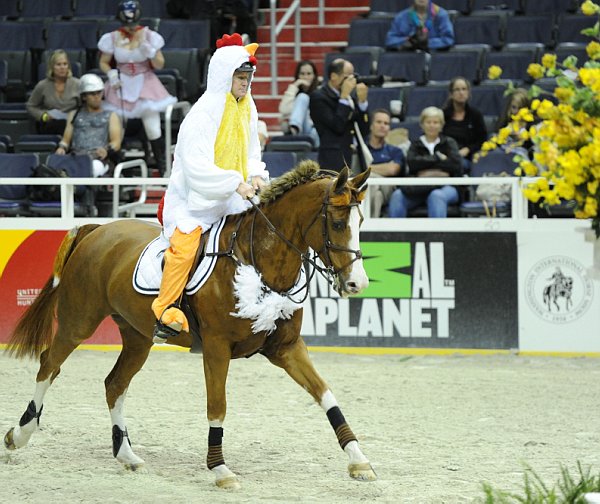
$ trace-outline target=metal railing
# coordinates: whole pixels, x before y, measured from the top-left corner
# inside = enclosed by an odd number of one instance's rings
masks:
[[[301,59],[300,34],[300,0],[294,0],[283,16],[279,23],[276,23],[276,10],[277,0],[270,0],[270,37],[271,49],[270,54],[271,62],[271,95],[278,95],[278,89],[277,38],[293,14],[294,16],[294,57],[297,62]],[[323,9],[321,5],[324,0],[320,0],[320,4],[321,12]]]

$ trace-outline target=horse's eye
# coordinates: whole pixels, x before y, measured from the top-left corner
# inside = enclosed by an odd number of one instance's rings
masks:
[[[335,231],[342,231],[345,227],[346,225],[345,221],[341,220],[337,220],[335,221],[334,221],[332,226]]]

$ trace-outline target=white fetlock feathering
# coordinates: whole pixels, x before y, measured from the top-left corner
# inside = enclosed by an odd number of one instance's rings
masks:
[[[238,265],[236,272],[234,286],[234,291],[237,301],[235,305],[237,312],[231,312],[232,316],[254,320],[252,324],[252,330],[255,334],[265,330],[270,335],[276,328],[276,320],[281,319],[288,319],[303,305],[294,301],[286,296],[273,291],[266,287],[262,281],[262,275],[249,265]],[[300,293],[295,293],[298,285],[302,285],[305,280],[304,268],[302,269],[299,278],[290,291],[302,299]]]

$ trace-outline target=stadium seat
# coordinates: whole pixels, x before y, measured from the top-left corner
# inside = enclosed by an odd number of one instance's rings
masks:
[[[39,162],[37,155],[33,154],[22,154],[0,153],[0,178],[28,178],[32,175],[33,171]],[[9,185],[5,184],[0,186],[0,215],[9,216],[19,216],[27,214],[27,187],[24,185]]]
[[[517,13],[522,11],[522,0],[473,0],[472,7],[472,11],[487,10],[507,10],[512,11]]]
[[[476,161],[474,161],[471,167],[471,177],[480,177],[498,175],[505,173],[512,177],[517,164],[513,160],[514,154],[505,152],[499,148],[495,150],[488,152],[486,156],[482,156]],[[511,202],[487,202],[488,212],[483,201],[477,200],[475,196],[475,187],[471,185],[469,189],[470,197],[470,201],[462,202],[459,207],[461,215],[469,217],[478,217],[487,216],[489,212],[494,214],[494,208],[496,217],[506,217],[510,216],[511,210]]]
[[[163,0],[139,0],[141,5],[141,10],[144,17],[164,18],[168,18],[168,15],[166,7],[167,2]]]
[[[5,101],[5,90],[7,86],[8,82],[8,65],[5,59],[1,59],[0,62],[0,103]]]
[[[351,21],[348,34],[348,46],[366,46],[385,47],[386,36],[391,24],[393,17],[384,17],[380,18],[356,18]]]
[[[411,142],[417,140],[423,133],[418,118],[414,118],[412,119],[408,119],[396,125],[394,125],[393,129],[402,128],[406,129],[408,132],[408,138]]]
[[[573,56],[577,57],[577,65],[582,66],[585,62],[589,60],[589,56],[586,50],[586,44],[565,42],[557,45],[557,46],[553,52],[556,54],[558,62],[562,62],[569,56]]]
[[[74,49],[78,50],[85,49],[96,49],[98,37],[97,35],[98,29],[98,23],[94,20],[71,20],[69,21],[51,21],[46,26],[46,42],[45,47],[48,49]]]
[[[390,77],[392,80],[414,82],[417,84],[424,84],[427,79],[427,72],[430,56],[428,53],[417,51],[419,52],[388,52],[381,54],[378,62],[377,69],[378,74]]]
[[[25,106],[25,103],[4,103],[0,105],[0,131],[3,134],[8,135],[13,139],[19,138],[23,135],[35,133],[35,125],[34,121],[28,113]]]
[[[0,4],[0,20],[15,19],[19,18],[20,12],[20,0],[3,0]]]
[[[527,69],[529,64],[537,62],[537,49],[532,50],[526,48],[522,50],[506,50],[499,52],[492,52],[486,55],[482,73],[487,76],[490,67],[495,65],[502,68],[502,79],[509,79],[517,86],[524,82],[531,82],[531,78],[527,73]]]
[[[415,87],[410,90],[407,97],[405,99],[406,105],[405,116],[405,120],[418,118],[423,109],[430,106],[435,106],[439,108],[442,108],[449,94],[447,86],[439,86],[431,86]]]
[[[558,44],[566,42],[589,43],[591,39],[590,36],[582,34],[581,30],[588,28],[592,28],[594,21],[589,16],[583,15],[563,15],[559,17],[557,25],[557,35],[556,40]]]
[[[404,89],[400,87],[387,87],[383,88],[377,87],[370,88],[368,93],[369,111],[372,114],[377,109],[383,108],[388,110],[394,116],[402,117],[403,111],[403,107],[404,99],[403,101]],[[391,110],[395,108],[390,102],[395,101],[399,101],[400,110]]]
[[[210,46],[210,22],[207,20],[190,20],[168,19],[162,19],[158,31],[164,38],[166,48],[183,48],[208,49]]]
[[[577,9],[580,2],[577,0],[522,0],[524,5],[523,10],[525,15],[533,15],[542,12],[552,14],[559,14],[567,12],[575,12]]]
[[[552,47],[555,45],[556,29],[556,21],[553,15],[539,13],[535,15],[513,16],[507,24],[505,34],[505,44],[520,43],[540,43],[547,47]]]
[[[116,3],[112,0],[75,0],[74,2],[73,17],[91,17],[95,19],[108,18],[114,18],[116,14]]]
[[[176,69],[181,77],[183,88],[182,96],[180,98],[193,102],[198,98],[201,92],[203,75],[201,69],[204,64],[204,60],[207,56],[207,50],[189,49],[175,49],[165,47],[162,51],[165,61],[165,65],[163,70]]]
[[[502,27],[503,21],[500,16],[488,15],[480,15],[472,16],[461,16],[457,18],[454,23],[455,44],[470,44],[477,43],[488,44],[495,48],[501,48],[503,41],[503,34]]]
[[[323,76],[324,74],[324,80],[328,80],[328,76],[326,74],[326,70],[331,62],[338,58],[342,58],[345,59],[353,64],[355,73],[361,76],[367,76],[373,73],[373,70],[376,63],[371,52],[367,50],[363,52],[354,51],[350,53],[330,52],[325,54]]]
[[[61,139],[61,135],[37,134],[21,136],[15,144],[13,149],[17,153],[35,153],[38,155],[40,163],[45,163],[48,156],[55,152]]]
[[[21,0],[21,4],[20,19],[64,18],[69,18],[73,15],[72,6],[72,0]]]
[[[471,51],[466,51],[462,52],[456,51],[449,51],[445,52],[432,52],[429,67],[429,81],[448,82],[456,76],[461,76],[467,79],[472,83],[478,82],[481,77],[481,67],[480,56],[477,52]]]
[[[14,148],[14,146],[11,138],[9,135],[1,134],[0,135],[0,152],[5,153],[9,153],[13,152]]]
[[[92,162],[92,158],[88,155],[66,155],[50,154],[46,161],[47,166],[58,169],[65,170],[69,177],[73,178],[88,177],[93,177]],[[94,204],[94,189],[87,186],[76,186],[74,191],[75,193],[74,212],[76,216],[82,217],[87,216],[93,216],[97,214],[97,210]],[[61,215],[61,201],[36,201],[30,200],[29,208],[31,213],[38,216],[55,217]]]
[[[263,162],[265,162],[267,170],[268,170],[271,178],[275,178],[285,173],[293,168],[296,164],[296,156],[294,152],[286,151],[264,151],[262,157]]]
[[[471,87],[471,97],[469,101],[472,106],[476,108],[485,116],[499,116],[502,110],[503,102],[503,96],[506,89],[504,85],[491,83],[487,84],[483,83],[477,86]]]

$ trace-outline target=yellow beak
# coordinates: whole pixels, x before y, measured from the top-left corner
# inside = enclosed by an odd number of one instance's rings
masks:
[[[259,45],[259,44],[256,43],[253,43],[246,45],[245,48],[250,55],[254,56],[257,49],[258,49]]]

